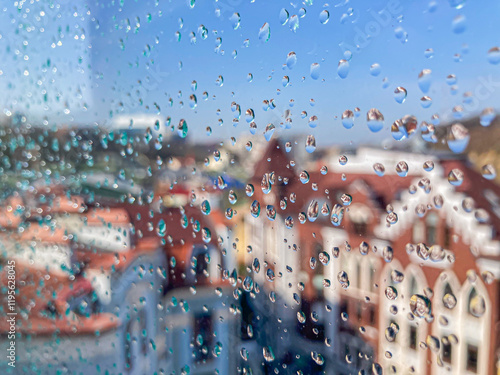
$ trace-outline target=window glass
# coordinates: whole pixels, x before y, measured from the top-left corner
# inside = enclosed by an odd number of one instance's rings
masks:
[[[0,374],[286,374],[498,374],[500,367],[499,339],[500,239],[500,117],[500,40],[498,36],[499,1],[433,0],[333,0],[2,0],[0,8],[0,350]]]

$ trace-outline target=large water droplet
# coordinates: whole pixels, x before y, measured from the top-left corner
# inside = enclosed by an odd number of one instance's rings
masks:
[[[309,205],[307,211],[307,216],[310,222],[314,222],[317,218],[319,213],[319,205],[317,201],[316,200],[312,200]]]
[[[322,24],[326,24],[329,20],[330,15],[328,10],[322,10],[319,15],[319,20]]]
[[[266,21],[260,29],[258,35],[259,40],[264,43],[268,41],[270,38],[270,25]]]
[[[427,316],[430,315],[431,311],[431,304],[430,300],[426,297],[422,295],[418,294],[414,294],[410,299],[410,309],[413,314],[417,317],[422,318]]]
[[[254,200],[251,205],[250,210],[251,215],[255,218],[257,218],[260,214],[260,203],[256,200]]]
[[[269,123],[266,127],[264,133],[265,140],[269,142],[271,138],[274,133],[275,129],[275,126],[271,123]]]
[[[334,226],[338,226],[341,225],[344,213],[344,209],[341,205],[337,204],[335,204],[332,209],[331,214],[330,220],[331,222]]]
[[[491,123],[495,118],[496,114],[494,108],[488,107],[483,110],[480,115],[480,123],[481,125],[486,127],[490,125]]]
[[[316,141],[314,136],[312,135],[308,135],[306,141],[306,143],[305,148],[308,153],[311,153],[315,151],[316,149]]]
[[[296,15],[292,15],[289,19],[289,26],[291,31],[295,32],[298,30],[299,26],[299,17]]]
[[[378,132],[383,128],[384,124],[384,117],[381,112],[377,109],[375,108],[371,108],[367,113],[367,124],[369,128],[372,132]]]
[[[241,19],[240,14],[236,12],[229,18],[229,20],[231,23],[234,30],[238,29],[240,26]]]
[[[310,74],[311,78],[315,80],[319,79],[320,71],[320,64],[318,63],[312,63],[310,67]]]
[[[283,7],[280,11],[279,16],[279,22],[282,24],[280,25],[285,25],[287,22],[289,18],[289,12],[284,8]]]
[[[289,69],[291,69],[296,65],[297,59],[296,53],[292,51],[293,52],[289,52],[286,59],[286,64]]]
[[[400,104],[401,104],[406,100],[407,94],[407,90],[403,87],[400,86],[396,88],[394,92],[394,99]]]
[[[432,79],[431,75],[432,71],[429,69],[424,69],[419,73],[418,78],[418,83],[419,87],[422,92],[426,93],[429,91],[431,84]]]
[[[469,130],[462,125],[463,124],[458,123],[451,126],[448,131],[447,140],[448,147],[455,153],[462,153],[467,147],[470,140]]]
[[[341,120],[342,118],[342,123],[344,127],[344,128],[349,129],[353,127],[354,125],[354,113],[350,110],[346,110],[342,113]]]
[[[338,64],[337,71],[338,76],[342,79],[344,79],[348,76],[350,65],[349,67],[349,63],[347,60],[341,59]]]
[[[183,119],[181,119],[177,128],[178,135],[179,137],[184,138],[186,137],[188,133],[188,129],[187,122]]]
[[[209,202],[207,201],[209,200],[204,200],[201,205],[201,210],[203,214],[208,215],[209,215],[211,211],[211,207]]]

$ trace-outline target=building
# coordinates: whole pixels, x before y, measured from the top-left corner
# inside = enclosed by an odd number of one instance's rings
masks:
[[[500,249],[498,239],[500,218],[498,210],[500,187],[476,172],[463,160],[446,160],[431,156],[392,151],[361,149],[355,154],[329,160],[297,169],[283,146],[272,140],[256,167],[249,191],[255,191],[249,199],[253,202],[245,219],[246,238],[253,250],[246,258],[246,265],[259,263],[262,269],[252,275],[263,290],[276,292],[281,316],[297,320],[297,335],[321,344],[317,350],[326,360],[323,368],[329,373],[344,373],[375,368],[406,373],[497,374],[499,362],[499,291]],[[342,369],[342,362],[351,370]]]

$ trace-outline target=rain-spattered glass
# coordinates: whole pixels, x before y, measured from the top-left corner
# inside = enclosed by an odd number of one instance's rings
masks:
[[[373,0],[321,2],[309,0],[295,2],[252,0],[5,0],[0,7],[0,374],[433,374],[498,375],[500,371],[500,214],[499,155],[500,50],[497,32],[498,1],[433,0]]]

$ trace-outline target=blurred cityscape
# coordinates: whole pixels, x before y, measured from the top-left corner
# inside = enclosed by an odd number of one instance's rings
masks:
[[[154,116],[117,117],[109,127],[75,125],[53,128],[31,124],[23,113],[4,118],[0,131],[0,179],[2,186],[0,216],[0,270],[2,279],[0,316],[6,316],[10,305],[7,286],[9,261],[15,260],[17,328],[16,334],[17,368],[0,363],[1,374],[380,374],[384,373],[445,374],[500,374],[500,189],[495,171],[500,165],[494,119],[487,134],[476,118],[457,126],[422,124],[416,134],[417,122],[407,117],[391,127],[394,137],[414,137],[404,148],[317,148],[311,140],[285,139],[280,133],[250,134],[247,141],[196,145],[183,138],[184,127]],[[7,320],[0,321],[3,338],[10,332]],[[2,353],[8,352],[9,340],[2,338]]]

